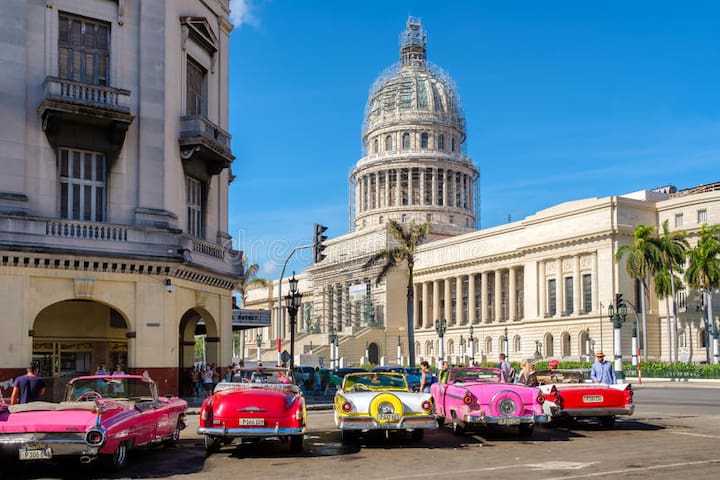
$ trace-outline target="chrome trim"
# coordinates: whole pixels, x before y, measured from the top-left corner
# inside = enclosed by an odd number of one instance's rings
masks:
[[[617,415],[632,415],[634,412],[635,405],[630,405],[629,407],[619,408],[589,408],[567,409],[561,409],[560,414],[575,417],[591,417]]]
[[[380,423],[372,417],[368,416],[338,417],[338,428],[341,430],[398,430],[421,429],[427,429],[438,428],[438,426],[435,415],[429,415],[425,416],[419,416],[403,417],[397,422],[386,422]]]
[[[26,448],[51,448],[53,456],[78,455],[94,456],[98,454],[100,447],[92,446],[87,445],[85,441],[85,432],[70,433],[62,432],[25,432],[27,433],[4,434],[0,434],[0,452],[7,455],[11,454],[18,455],[18,450]]]
[[[499,423],[499,419],[514,418],[519,419],[521,424],[548,423],[550,419],[548,415],[543,414],[541,415],[521,416],[517,417],[491,416],[486,416],[482,414],[480,415],[468,415],[464,416],[463,423],[468,424],[495,424]]]
[[[216,436],[239,437],[263,437],[283,435],[298,435],[306,433],[306,427],[291,428],[282,428],[278,427],[272,428],[234,428],[212,427],[200,427],[196,430],[198,434]]]

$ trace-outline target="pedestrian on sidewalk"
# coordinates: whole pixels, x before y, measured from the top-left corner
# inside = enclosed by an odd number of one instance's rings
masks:
[[[616,384],[616,376],[611,362],[605,361],[603,351],[596,352],[596,359],[591,368],[591,380],[595,383],[612,384]]]

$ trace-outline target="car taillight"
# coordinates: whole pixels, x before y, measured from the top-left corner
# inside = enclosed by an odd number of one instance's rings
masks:
[[[424,400],[421,406],[423,410],[428,411],[428,412],[432,410],[432,404],[430,401],[426,400],[425,402]]]
[[[463,399],[464,404],[469,405],[472,403],[473,399],[471,393],[468,391],[467,390]]]
[[[104,445],[106,437],[104,429],[98,427],[94,427],[86,433],[85,440],[88,445],[93,446],[100,446]]]
[[[557,390],[553,389],[554,399],[555,405],[561,408],[564,404],[564,400]]]
[[[543,394],[541,393],[539,393],[536,399],[536,401],[538,404],[542,404],[545,402],[545,398]]]
[[[347,401],[343,403],[341,409],[342,407],[343,412],[345,412],[347,413],[351,411],[353,407],[352,403],[351,403]]]
[[[625,392],[626,392],[626,395],[629,402],[632,402],[634,394],[634,392],[629,384],[628,386]]]

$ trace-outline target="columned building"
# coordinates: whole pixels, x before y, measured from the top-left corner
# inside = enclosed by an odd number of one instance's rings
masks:
[[[99,363],[122,364],[126,372],[147,373],[160,383],[161,393],[182,393],[195,357],[196,334],[206,339],[207,362],[228,363],[231,357],[231,298],[241,267],[228,235],[228,186],[233,177],[228,122],[228,37],[231,30],[228,0],[195,1],[63,0],[33,2],[10,0],[5,3],[0,23],[7,34],[0,39],[2,72],[0,115],[4,119],[0,139],[0,303],[5,308],[0,323],[0,382],[18,375],[31,360],[38,360],[51,388],[50,399],[62,394],[63,383],[73,375],[94,373]]]
[[[633,229],[640,224],[658,227],[667,219],[671,230],[684,229],[692,246],[703,223],[720,225],[720,182],[682,190],[670,187],[601,198],[580,199],[544,209],[524,219],[477,231],[479,205],[477,168],[465,153],[465,120],[456,86],[444,72],[426,60],[426,37],[418,19],[409,19],[400,41],[400,61],[381,74],[370,90],[362,133],[363,155],[351,172],[351,233],[329,240],[326,259],[309,267],[300,284],[305,304],[298,325],[296,352],[311,352],[329,362],[331,353],[345,364],[407,362],[406,297],[407,273],[404,267],[392,270],[381,282],[376,281],[380,266],[365,267],[370,256],[395,244],[387,229],[387,220],[431,224],[430,236],[417,250],[414,277],[414,329],[416,361],[439,362],[441,350],[450,362],[496,361],[502,351],[514,362],[524,358],[590,359],[601,349],[610,357],[613,352],[613,327],[608,317],[608,306],[619,292],[632,304],[622,331],[622,355],[630,360],[633,326],[637,329],[642,356],[652,360],[670,360],[675,329],[669,327],[666,303],[650,291],[643,326],[639,284],[627,275],[624,262],[615,263],[616,250],[633,241]],[[678,360],[706,361],[708,326],[701,320],[699,294],[688,287],[678,292]],[[289,351],[287,317],[278,329],[277,282],[249,293],[248,308],[273,308],[273,327],[263,332],[275,341],[279,330],[282,348]],[[434,323],[445,320],[448,327],[440,339]],[[720,307],[720,295],[714,291],[713,307],[716,320]],[[275,359],[274,347],[262,350],[262,358]]]

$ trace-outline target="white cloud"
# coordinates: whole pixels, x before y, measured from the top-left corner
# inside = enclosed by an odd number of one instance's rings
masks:
[[[237,28],[241,27],[242,25],[250,23],[250,24],[254,23],[254,20],[251,9],[250,0],[230,0],[230,13],[229,18],[232,24]]]

